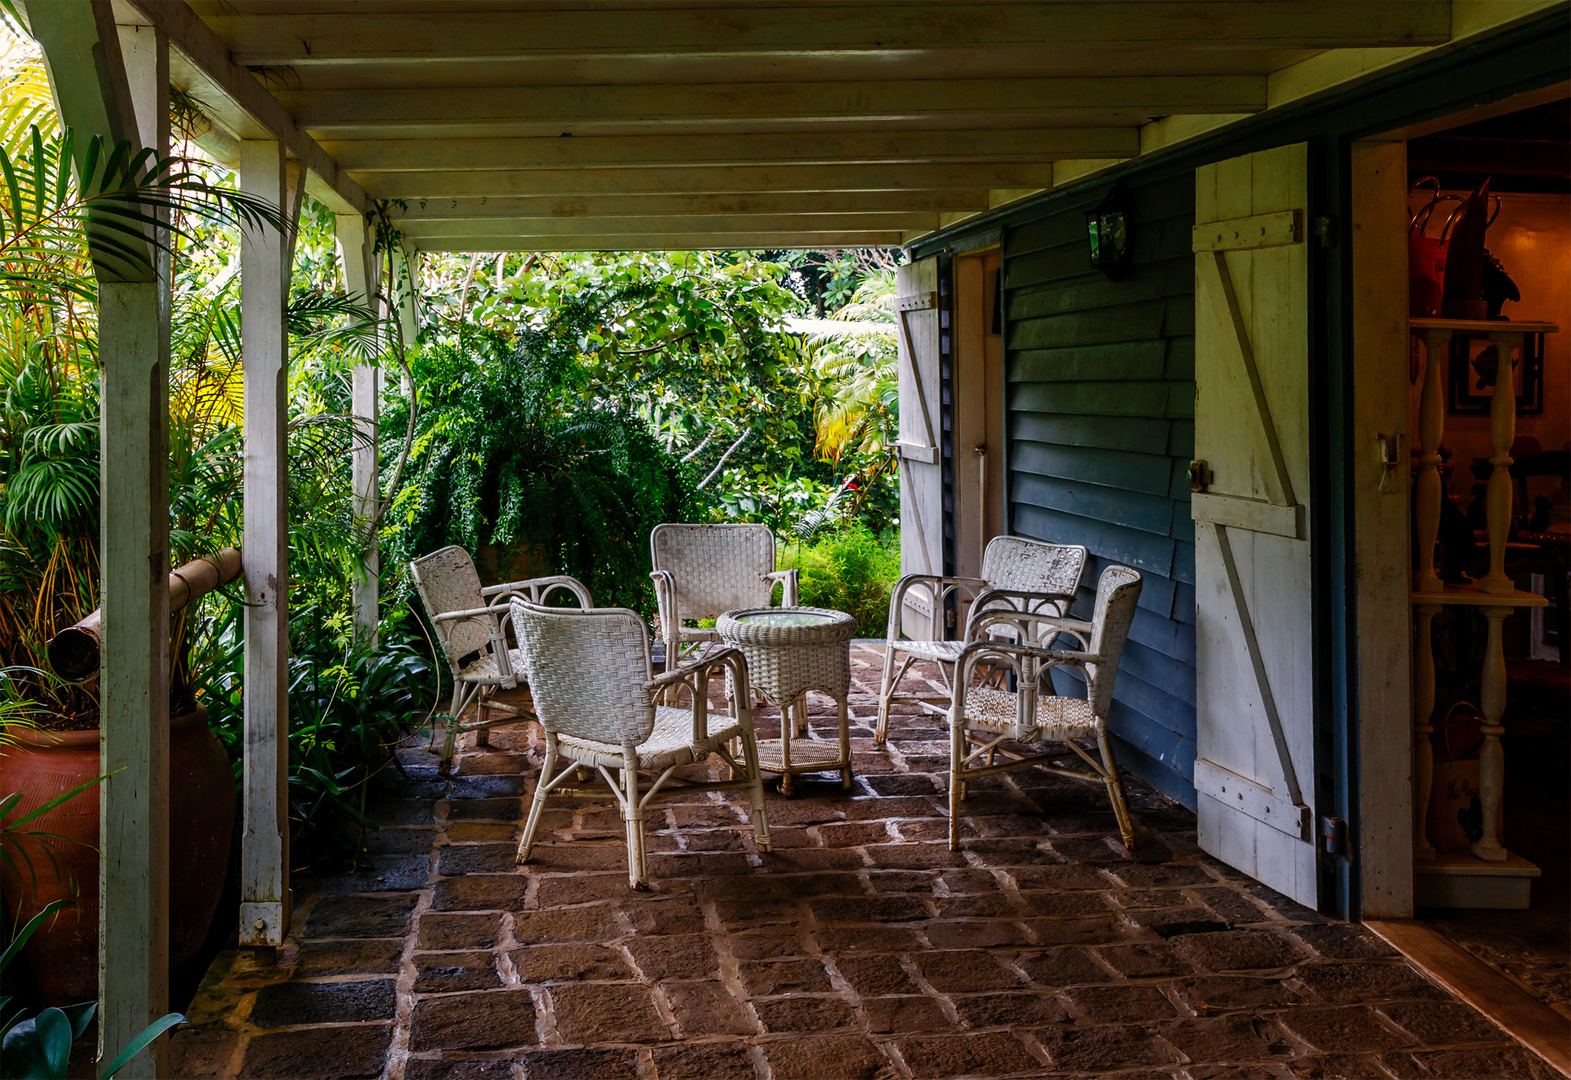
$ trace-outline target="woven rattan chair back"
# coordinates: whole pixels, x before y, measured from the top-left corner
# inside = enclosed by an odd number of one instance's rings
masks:
[[[515,599],[510,604],[512,624],[523,656],[536,713],[546,731],[624,746],[635,746],[647,740],[654,726],[655,709],[645,684],[652,678],[646,625],[634,611],[614,608],[581,610],[546,608]]]
[[[676,593],[676,606],[683,619],[712,619],[729,610],[768,606],[774,583],[765,576],[775,571],[775,542],[772,530],[761,524],[661,524],[651,531],[652,570],[670,572]]]
[[[1013,536],[998,536],[991,540],[985,549],[980,576],[987,581],[989,588],[1023,591],[1073,594],[1078,587],[1087,557],[1086,547],[1076,545],[1059,545]]]
[[[1143,585],[1141,574],[1130,568],[1116,565],[1105,568],[1099,578],[1088,651],[1100,656],[1100,663],[1087,663],[1088,695],[1094,715],[1105,719],[1109,710],[1122,651],[1127,640]]]
[[[434,621],[440,613],[477,609],[485,606],[480,578],[468,552],[460,546],[449,546],[429,555],[413,560],[410,566],[417,592],[429,618]],[[438,635],[448,660],[455,669],[463,657],[488,648],[491,640],[485,625],[478,621],[458,621]]]

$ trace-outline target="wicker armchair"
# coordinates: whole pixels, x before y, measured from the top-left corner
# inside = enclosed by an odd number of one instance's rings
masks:
[[[1106,727],[1118,666],[1142,587],[1141,574],[1126,567],[1110,566],[1100,576],[1093,617],[1089,622],[1054,614],[1001,610],[987,611],[976,619],[977,639],[963,649],[957,660],[948,715],[951,731],[950,812],[949,845],[958,851],[960,807],[968,780],[1029,765],[1041,765],[1055,773],[1105,783],[1125,848],[1134,845],[1134,832]],[[1088,695],[1083,699],[1056,695],[1050,673],[1057,666],[1074,667],[1084,673]],[[999,668],[1011,673],[1014,691],[984,685]],[[988,630],[1001,627],[1013,629],[1018,640],[1006,641],[987,636]],[[1063,744],[1034,755],[1017,749],[1022,744]],[[1089,766],[1089,771],[1055,763],[1072,753]],[[1054,648],[1066,636],[1081,645],[1079,650]],[[1095,743],[1094,751],[1081,746],[1081,742]]]
[[[724,611],[770,606],[776,582],[783,586],[783,606],[794,606],[798,603],[797,570],[775,571],[775,538],[767,526],[756,524],[661,524],[651,531],[652,573],[658,607],[658,629],[666,647],[667,667],[675,667],[684,652],[701,651],[720,639],[713,628],[684,626],[687,620],[716,620]]]
[[[891,704],[917,705],[948,704],[949,698],[897,694],[898,687],[915,660],[934,661],[948,686],[951,669],[965,647],[976,640],[978,618],[988,610],[1012,610],[1062,615],[1073,601],[1085,566],[1086,548],[1076,545],[1059,545],[1010,536],[999,536],[990,541],[984,552],[980,578],[912,574],[901,577],[891,595],[885,653],[874,742],[881,746],[886,740]],[[901,639],[901,618],[907,597],[914,589],[917,602],[930,605],[931,621],[928,639]],[[943,641],[943,615],[950,597],[973,599],[961,640]],[[995,627],[992,636],[1013,636],[1009,627]]]
[[[462,547],[450,546],[409,563],[417,591],[447,659],[454,686],[438,770],[445,775],[451,771],[461,734],[476,731],[477,745],[486,745],[490,726],[516,721],[521,715],[518,709],[491,701],[498,688],[515,688],[522,673],[520,651],[507,646],[508,601],[517,596],[539,603],[562,591],[573,595],[583,609],[593,606],[588,590],[571,576],[553,576],[482,587],[471,557]],[[464,725],[461,718],[471,703],[476,704],[477,722]],[[503,714],[497,718],[490,717],[493,710]]]
[[[749,699],[746,664],[739,650],[726,649],[690,665],[652,678],[647,628],[636,612],[623,609],[570,610],[547,608],[515,599],[511,602],[512,624],[520,642],[536,713],[546,733],[545,756],[517,854],[519,865],[528,860],[547,796],[616,797],[626,825],[630,884],[634,889],[648,886],[643,822],[646,805],[656,798],[688,797],[696,791],[748,790],[756,842],[761,851],[769,851],[770,842]],[[715,753],[729,766],[728,780],[675,780],[676,770],[704,761]],[[736,687],[735,715],[709,713],[710,679],[729,677]],[[597,769],[608,787],[577,790],[561,786],[569,774]],[[739,739],[745,763],[739,766],[728,744]],[[669,704],[684,689],[692,695],[686,708]],[[654,773],[652,782],[641,788],[640,773]]]

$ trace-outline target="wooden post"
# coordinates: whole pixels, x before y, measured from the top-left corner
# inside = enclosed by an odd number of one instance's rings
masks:
[[[279,946],[287,933],[291,907],[288,879],[288,723],[287,668],[288,634],[287,490],[285,446],[287,415],[287,345],[284,312],[289,273],[287,237],[267,225],[242,228],[242,331],[245,445],[243,562],[248,604],[245,610],[244,679],[243,838],[239,943],[243,946]],[[290,170],[281,144],[271,140],[246,140],[241,142],[240,179],[242,190],[284,208],[292,216],[298,209],[299,170]]]
[[[1518,344],[1525,350],[1526,334],[1503,332],[1488,335],[1498,357],[1490,410],[1491,472],[1486,489],[1487,525],[1490,549],[1489,571],[1478,583],[1483,592],[1499,595],[1514,593],[1515,586],[1504,570],[1506,547],[1513,507],[1513,487],[1508,468],[1514,463],[1510,451],[1515,438],[1517,396],[1514,387],[1512,359]]]
[[[1421,332],[1425,354],[1425,370],[1419,411],[1420,472],[1415,482],[1416,552],[1417,565],[1413,577],[1413,592],[1439,592],[1444,587],[1434,569],[1434,553],[1437,540],[1443,483],[1439,471],[1441,461],[1440,450],[1445,425],[1444,382],[1452,332],[1448,330],[1431,329]]]
[[[103,646],[100,681],[101,771],[110,775],[101,790],[100,946],[98,1031],[100,1055],[117,1056],[140,1030],[168,1009],[168,633],[167,436],[168,262],[154,258],[149,244],[140,265],[96,250],[101,375],[101,599]],[[40,43],[62,121],[77,130],[75,151],[80,168],[91,135],[100,134],[112,145],[122,139],[168,153],[168,41],[149,26],[117,27],[108,3],[35,4],[29,13],[30,28]],[[168,1075],[163,1039],[124,1067],[121,1076],[140,1078]]]
[[[418,287],[419,277],[419,251],[407,246],[407,242],[400,237],[396,249],[394,281],[403,343],[406,348],[413,345],[419,328]]]
[[[1487,622],[1486,646],[1480,686],[1483,742],[1480,749],[1479,782],[1482,816],[1482,837],[1470,846],[1473,854],[1484,861],[1504,862],[1509,856],[1500,838],[1504,772],[1504,760],[1500,737],[1505,730],[1501,723],[1506,705],[1507,670],[1503,653],[1502,622],[1514,610],[1508,606],[1480,608]],[[1511,385],[1508,378],[1503,381],[1508,391]],[[1502,367],[1509,362],[1503,358]]]
[[[1413,758],[1414,762],[1413,833],[1414,858],[1421,861],[1432,861],[1437,853],[1427,835],[1427,817],[1433,785],[1433,749],[1430,739],[1436,692],[1432,634],[1433,618],[1442,610],[1438,604],[1419,604],[1414,607],[1415,632],[1413,642]]]
[[[352,411],[356,424],[356,442],[351,451],[353,495],[353,518],[358,524],[374,517],[380,496],[378,465],[379,403],[382,386],[382,368],[376,363],[357,364],[352,373]],[[367,306],[375,315],[380,313],[378,295],[379,267],[364,217],[358,214],[337,214],[336,228],[347,293]],[[354,584],[353,599],[356,633],[375,646],[379,612],[379,548],[373,534],[361,554],[359,571]]]

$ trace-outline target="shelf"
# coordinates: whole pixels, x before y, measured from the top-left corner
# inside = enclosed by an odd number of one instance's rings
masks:
[[[1409,330],[1444,330],[1473,334],[1482,334],[1508,332],[1525,333],[1557,333],[1559,328],[1554,323],[1531,321],[1446,319],[1434,317],[1409,318]]]
[[[1465,851],[1437,855],[1435,859],[1414,862],[1415,904],[1420,907],[1473,908],[1526,910],[1530,905],[1531,881],[1542,874],[1538,866],[1510,852],[1504,862],[1486,862]]]
[[[1521,590],[1503,594],[1486,593],[1476,586],[1449,585],[1439,592],[1428,592],[1412,591],[1411,598],[1413,605],[1500,607],[1543,607],[1548,605],[1548,598]]]

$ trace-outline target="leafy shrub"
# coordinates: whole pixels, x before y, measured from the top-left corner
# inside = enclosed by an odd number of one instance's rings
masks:
[[[781,569],[798,569],[801,604],[844,611],[856,618],[859,637],[881,637],[885,634],[891,592],[900,572],[898,533],[876,534],[858,523],[839,532],[826,534],[814,544],[790,543],[783,546],[778,559]]]

